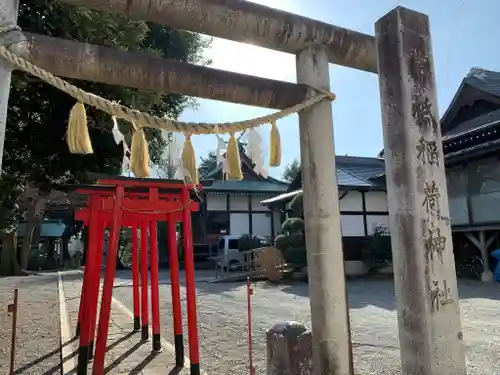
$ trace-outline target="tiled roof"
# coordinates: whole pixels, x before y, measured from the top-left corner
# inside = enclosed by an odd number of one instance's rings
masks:
[[[343,187],[382,188],[381,182],[379,178],[385,174],[385,168],[384,160],[383,158],[348,156],[338,155],[336,158],[336,166],[337,184]],[[298,177],[292,182],[289,188],[289,191],[300,189],[302,185],[301,178],[301,173],[299,173]]]
[[[347,156],[337,156],[336,161],[337,167],[336,172],[338,185],[344,187],[350,187],[373,188],[380,187],[380,180],[371,180],[379,177],[385,173],[384,159],[380,158]],[[295,184],[290,184],[270,178],[266,180],[244,180],[240,181],[224,180],[213,180],[213,184],[204,188],[207,192],[214,191],[235,191],[244,192],[278,193],[298,189],[301,185],[300,180]],[[300,172],[298,178],[301,179]]]
[[[500,72],[493,71],[480,68],[472,68],[467,75],[462,81],[447,109],[440,120],[442,129],[443,141],[460,136],[484,126],[487,127],[495,124],[500,121],[500,109],[491,112],[477,117],[459,124],[451,129],[449,127],[456,113],[456,104],[461,97],[462,93],[471,88],[487,93],[493,98],[497,98],[500,107]],[[379,155],[383,155],[384,151],[383,149]]]
[[[465,98],[469,98],[470,89],[475,89],[490,95],[492,99],[496,98],[500,99],[500,73],[480,68],[472,68],[467,75],[462,81],[447,109],[440,120],[443,133],[445,135],[452,131],[452,129],[448,130],[459,106],[463,105],[462,101]],[[474,125],[472,122],[468,125]],[[462,103],[458,105],[457,103]]]
[[[260,174],[257,174],[253,169],[254,164],[250,158],[240,149],[240,156],[242,169],[254,177],[256,179],[239,181],[223,181],[219,180],[222,170],[222,163],[221,163],[206,175],[205,179],[210,180],[214,180],[214,185],[205,190],[219,190],[260,191],[271,191],[275,192],[280,191],[285,191],[288,187],[288,182],[282,181],[274,178],[270,176],[264,177]]]
[[[340,186],[363,187],[369,187],[373,185],[367,181],[356,176],[348,172],[337,166],[336,172],[337,180],[337,184]]]
[[[482,129],[486,130],[487,128],[500,122],[500,109],[499,109],[464,122],[459,124],[454,128],[447,132],[443,137],[443,141],[460,136],[465,135],[469,132]]]
[[[500,72],[499,72],[473,67],[464,79],[464,83],[474,86],[479,89],[490,93],[495,96],[500,96]]]
[[[337,172],[337,176],[339,176],[339,169],[347,173],[356,179],[361,180],[368,184],[368,186],[372,186],[373,182],[368,180],[381,176],[380,175],[385,173],[385,164],[383,158],[367,157],[343,156],[336,156]],[[350,179],[345,175],[345,185],[349,186]],[[337,179],[341,182],[341,177]]]
[[[380,158],[348,156],[336,156],[336,169],[337,183],[340,188],[367,190],[372,189],[384,189],[384,180],[379,179],[385,175],[385,166],[384,159]],[[264,205],[272,204],[283,201],[288,201],[301,194],[302,194],[302,188],[301,173],[299,172],[298,176],[290,185],[288,191],[275,197],[262,201]]]

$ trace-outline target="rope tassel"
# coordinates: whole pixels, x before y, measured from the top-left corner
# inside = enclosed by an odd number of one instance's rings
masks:
[[[197,185],[199,182],[198,176],[198,172],[196,166],[196,158],[194,148],[191,139],[191,135],[186,135],[184,146],[182,152],[182,157],[181,155],[183,170],[188,173],[184,173],[184,179],[186,183],[191,183]]]
[[[66,137],[68,147],[70,152],[74,154],[92,154],[93,152],[92,144],[90,138],[88,128],[86,112],[84,105],[80,102],[77,102],[72,108],[70,112]]]
[[[239,152],[238,143],[235,137],[235,133],[231,133],[226,153],[226,157],[228,165],[227,164],[228,170],[228,180],[242,180],[243,178],[241,167],[240,155]]]
[[[148,146],[143,129],[140,127],[136,129],[132,138],[130,154],[130,168],[133,174],[138,178],[145,178],[150,176],[149,161],[149,153]]]
[[[213,126],[208,126],[204,123],[188,123],[160,117],[135,110],[83,90],[20,57],[9,51],[7,47],[0,45],[0,56],[12,64],[17,68],[39,78],[69,95],[77,100],[110,114],[131,122],[136,120],[145,126],[163,129],[168,131],[189,133],[196,134],[213,134]],[[219,124],[220,132],[222,134],[241,131],[255,127],[284,118],[292,114],[297,113],[318,103],[324,100],[335,100],[335,94],[325,91],[307,100],[277,112],[249,120]]]
[[[271,122],[271,126],[272,124],[270,135],[270,166],[275,167],[280,166],[281,162],[281,145],[280,134],[275,121]]]

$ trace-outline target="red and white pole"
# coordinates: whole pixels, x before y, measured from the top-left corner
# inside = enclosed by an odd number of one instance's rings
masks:
[[[157,226],[157,222],[153,220],[149,222],[150,237],[150,255],[151,289],[151,301],[152,323],[152,330],[153,334],[152,341],[152,349],[156,352],[161,351],[160,326],[159,288],[159,258],[158,249]]]
[[[8,313],[12,314],[13,320],[12,320],[11,343],[10,369],[9,375],[15,375],[15,362],[16,346],[17,324],[18,302],[18,291],[17,287],[14,291],[14,298],[13,303],[8,305]]]
[[[179,270],[179,266],[176,231],[176,223],[172,215],[169,215],[168,220],[168,240],[169,252],[170,274],[172,301],[172,309],[174,332],[174,339],[175,351],[176,367],[181,369],[184,365],[184,343],[183,338],[182,315],[180,287]]]
[[[93,359],[94,347],[94,343],[96,327],[98,302],[99,293],[100,285],[100,278],[103,259],[104,243],[105,233],[107,226],[106,221],[99,221],[96,243],[97,249],[95,254],[96,260],[95,274],[92,278],[92,293],[89,297],[89,302],[91,309],[91,320],[89,336],[89,359]]]
[[[148,291],[148,243],[147,239],[148,233],[148,222],[142,220],[141,225],[140,250],[140,259],[141,281],[141,338],[144,342],[149,339],[149,324]]]
[[[124,189],[121,185],[116,187],[115,199],[112,214],[112,220],[110,234],[110,238],[107,253],[106,269],[103,287],[96,345],[93,370],[92,375],[100,375],[104,374],[104,363],[106,351],[106,344],[108,336],[111,307],[112,297],[116,267],[116,261],[118,250],[118,244],[122,215],[122,201],[124,194]]]
[[[247,277],[247,308],[248,330],[248,347],[249,367],[249,371],[250,375],[255,375],[255,368],[253,364],[253,351],[252,328],[252,312],[251,297],[253,294],[253,290],[250,277]]]
[[[89,361],[93,348],[91,348],[91,339],[93,340],[93,333],[96,328],[92,326],[92,316],[93,304],[97,305],[98,284],[95,280],[100,278],[100,274],[96,260],[97,244],[97,232],[99,228],[98,217],[99,204],[100,200],[98,196],[90,196],[90,214],[88,230],[87,252],[81,298],[79,313],[80,317],[79,325],[80,329],[80,336],[79,341],[78,356],[77,375],[86,375]],[[92,296],[96,295],[95,300]]]
[[[200,375],[200,365],[199,350],[198,333],[197,320],[196,297],[195,274],[192,232],[191,211],[189,207],[190,200],[188,187],[182,188],[182,204],[184,205],[183,214],[184,249],[185,263],[184,261],[186,284],[187,316],[189,353],[190,359],[190,375]]]
[[[132,228],[132,265],[133,287],[133,302],[134,324],[134,331],[138,331],[141,329],[140,314],[140,303],[139,280],[139,254],[138,235],[137,231],[138,229],[137,224],[133,224],[131,230]]]

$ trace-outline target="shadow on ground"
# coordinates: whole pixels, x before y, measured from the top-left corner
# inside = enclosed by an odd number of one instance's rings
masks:
[[[362,308],[369,305],[373,305],[384,309],[391,310],[396,309],[396,304],[394,292],[394,283],[392,279],[382,280],[363,278],[364,279],[348,280],[347,285],[349,308]],[[461,300],[476,299],[500,300],[500,284],[496,283],[487,283],[476,280],[463,279],[459,279],[458,287]],[[285,284],[281,291],[303,297],[309,297],[308,283],[303,282],[291,282]]]
[[[396,310],[396,305],[394,291],[394,281],[390,278],[379,279],[365,278],[348,279],[347,286],[349,307],[353,309],[362,308],[366,306],[375,306],[388,310]],[[459,279],[459,294],[461,299],[479,299],[500,300],[500,283],[485,283],[477,280]],[[214,271],[200,270],[196,272],[196,285],[198,295],[209,294],[222,294],[231,292],[244,287],[246,281],[214,283],[207,281],[213,279]],[[264,281],[258,281],[259,289],[276,291],[278,288],[281,292],[305,298],[309,297],[308,283],[303,281],[291,281],[285,280],[279,283]],[[115,283],[115,288],[132,288],[132,274],[130,270],[119,270],[115,276],[119,279]],[[168,269],[161,269],[159,275],[160,285],[170,285],[170,278]],[[185,286],[184,272],[181,271],[181,286]]]

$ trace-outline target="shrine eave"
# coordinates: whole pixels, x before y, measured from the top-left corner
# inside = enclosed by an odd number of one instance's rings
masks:
[[[445,137],[443,141],[443,151],[445,156],[445,160],[447,164],[466,161],[478,158],[484,157],[490,154],[497,154],[500,149],[500,121],[490,123],[473,130],[458,134],[452,137]]]

